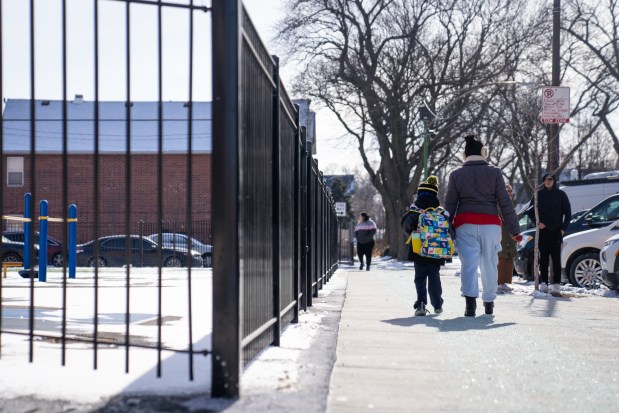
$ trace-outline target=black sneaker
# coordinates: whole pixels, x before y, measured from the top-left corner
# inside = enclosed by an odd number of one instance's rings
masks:
[[[440,308],[435,308],[434,311],[435,314],[441,314],[443,311],[442,307],[438,307]]]
[[[415,312],[415,316],[425,316],[425,315],[430,312],[426,309],[426,305],[422,302],[420,302],[418,307]]]
[[[359,269],[359,270],[363,270],[363,263],[361,263]]]

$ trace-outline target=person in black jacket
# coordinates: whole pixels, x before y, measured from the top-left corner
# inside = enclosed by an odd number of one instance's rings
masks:
[[[359,223],[356,225],[354,234],[357,241],[357,252],[360,264],[359,270],[362,270],[364,265],[364,256],[366,259],[366,270],[369,271],[374,247],[375,246],[374,235],[376,234],[377,228],[375,223],[366,212],[361,212],[359,219]]]
[[[417,294],[417,299],[413,306],[416,316],[425,316],[427,312],[426,308],[428,293],[435,313],[440,314],[443,310],[442,287],[440,277],[440,266],[445,264],[445,259],[437,259],[421,256],[409,250],[409,254],[410,260],[414,262],[415,270],[415,276],[414,280]],[[436,208],[440,206],[438,198],[438,180],[436,176],[429,176],[427,180],[422,182],[418,187],[416,200],[410,207],[411,210],[403,217],[401,224],[402,229],[407,239],[409,238],[412,232],[417,231],[419,213],[414,211],[429,208]]]
[[[549,260],[552,259],[553,271],[553,281],[550,291],[556,293],[560,292],[561,270],[561,250],[562,238],[570,222],[571,214],[571,206],[566,193],[557,188],[556,179],[552,174],[547,173],[543,177],[543,186],[538,192],[538,202],[539,220],[536,221],[533,197],[530,202],[530,206],[526,212],[529,217],[539,228],[539,251],[540,291],[547,293],[549,289],[548,285],[549,279]]]

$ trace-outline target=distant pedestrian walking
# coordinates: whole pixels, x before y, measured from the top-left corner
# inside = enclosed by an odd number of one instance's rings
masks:
[[[442,287],[440,277],[440,266],[445,264],[445,259],[439,259],[423,256],[415,252],[410,247],[409,254],[410,260],[414,262],[415,272],[414,282],[416,289],[417,298],[413,306],[416,316],[425,316],[428,311],[426,310],[428,294],[435,313],[439,314],[443,312],[443,308]],[[440,207],[438,196],[438,180],[436,176],[430,176],[427,180],[422,182],[417,189],[417,195],[414,203],[410,206],[410,210],[404,216],[401,223],[402,229],[407,239],[414,233],[420,231],[419,224],[419,215],[430,209],[436,209]],[[444,216],[448,213],[443,210]]]
[[[494,302],[496,297],[498,273],[498,253],[501,249],[501,228],[502,222],[499,211],[508,226],[510,235],[515,238],[520,236],[519,225],[514,207],[506,190],[501,170],[487,162],[488,150],[473,134],[465,137],[464,164],[450,174],[445,206],[451,217],[456,238],[456,247],[461,263],[461,291],[465,299],[465,316],[475,316],[476,308],[476,299],[479,295],[479,288],[477,270],[480,269],[483,290],[482,297],[486,314],[493,314]]]
[[[366,212],[362,212],[360,215],[359,221],[355,228],[355,237],[357,241],[357,252],[360,263],[359,269],[362,270],[364,265],[364,258],[365,256],[366,270],[369,271],[371,262],[373,249],[375,245],[374,236],[376,232],[377,228],[375,223]]]
[[[539,257],[540,291],[549,293],[549,269],[550,259],[552,259],[553,271],[553,278],[550,293],[560,293],[561,271],[561,247],[563,236],[569,225],[571,217],[571,205],[565,192],[557,188],[554,176],[546,173],[542,178],[543,186],[538,192],[538,202],[539,220],[536,221],[534,203],[534,198],[531,199],[530,206],[526,212],[529,217],[539,228]]]

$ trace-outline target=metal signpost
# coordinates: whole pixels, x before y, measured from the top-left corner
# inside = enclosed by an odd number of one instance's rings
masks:
[[[346,216],[346,203],[344,202],[335,202],[336,215],[338,219],[338,262],[342,261],[341,260],[341,229],[342,229],[340,224],[341,222],[340,218]]]

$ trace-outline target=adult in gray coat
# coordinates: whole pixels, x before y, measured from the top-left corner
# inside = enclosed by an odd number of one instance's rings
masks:
[[[511,236],[517,239],[520,231],[516,212],[507,192],[501,170],[487,162],[488,150],[473,134],[465,137],[464,165],[450,174],[447,192],[444,205],[452,220],[452,226],[455,231],[455,244],[461,264],[461,291],[466,303],[464,316],[475,316],[476,306],[476,299],[479,295],[479,289],[477,273],[479,268],[483,287],[482,296],[486,314],[493,314],[497,288],[497,270],[498,258],[497,254],[501,249],[501,230],[502,220],[499,214],[499,207],[502,216],[508,226]]]

